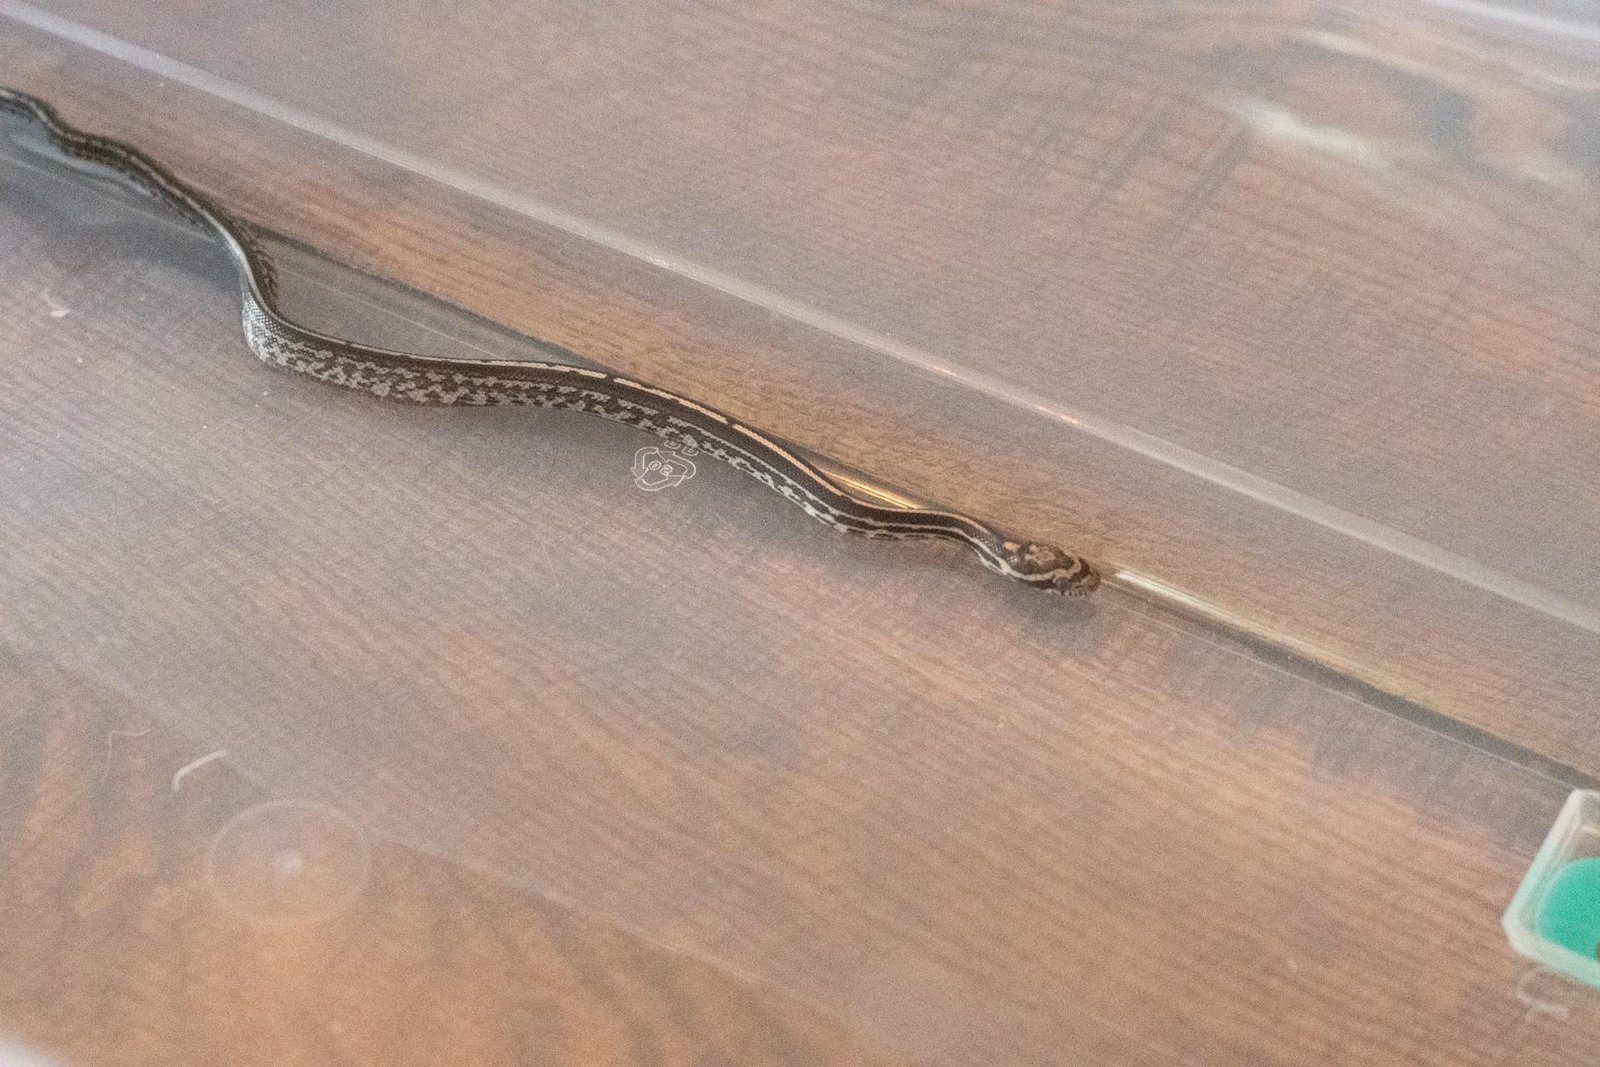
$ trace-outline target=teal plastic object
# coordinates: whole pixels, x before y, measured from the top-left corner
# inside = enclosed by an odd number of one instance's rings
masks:
[[[1600,946],[1600,858],[1592,857],[1569,862],[1559,869],[1535,914],[1535,924],[1538,934],[1546,939],[1569,949],[1588,959],[1596,959]]]
[[[1502,919],[1507,936],[1518,953],[1579,981],[1600,989],[1600,792],[1579,790],[1569,797]]]

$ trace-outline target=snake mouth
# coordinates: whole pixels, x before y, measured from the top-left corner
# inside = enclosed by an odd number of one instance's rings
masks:
[[[1101,583],[1100,574],[1085,562],[1080,571],[1070,575],[1056,577],[1052,583],[1054,590],[1062,595],[1070,597],[1086,597],[1097,589]]]
[[[652,467],[644,449],[636,455],[635,481],[645,491],[680,483],[695,472],[687,456],[705,453],[754,478],[834,529],[892,539],[940,538],[972,547],[985,567],[1031,588],[1073,597],[1087,596],[1101,583],[1089,563],[1053,544],[1011,539],[969,516],[887,499],[894,507],[882,507],[859,498],[791,452],[786,445],[703,404],[656,387],[575,363],[413,354],[376,347],[319,332],[298,324],[279,307],[273,262],[250,227],[133,146],[82,131],[64,122],[48,104],[21,91],[0,86],[0,113],[27,120],[66,161],[102,171],[197,224],[225,244],[241,282],[242,325],[248,347],[261,361],[323,382],[394,401],[445,406],[521,405],[577,412],[634,427],[664,439],[672,461],[663,453]]]

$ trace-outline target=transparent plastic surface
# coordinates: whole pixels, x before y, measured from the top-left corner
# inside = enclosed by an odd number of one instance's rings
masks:
[[[190,171],[344,255],[402,274],[453,235],[446,266],[411,282],[501,321],[570,329],[562,341],[638,376],[674,385],[911,490],[1064,542],[1287,647],[1585,774],[1600,767],[1589,711],[1600,684],[1600,444],[1592,275],[1599,258],[1592,15],[1565,4],[1534,10],[1417,0],[1272,9],[1259,18],[1205,5],[876,6],[471,4],[442,7],[218,3],[200,9],[78,0],[2,1],[0,13],[65,87],[103,78],[98,101],[132,100],[117,126],[171,135]],[[600,298],[575,301],[561,281],[593,267]],[[354,174],[366,182],[349,204],[336,199]]]
[[[0,975],[0,1026],[68,1063],[281,1062],[282,1044],[357,1060],[386,1034],[426,1033],[461,1058],[510,1063],[607,1058],[584,1042],[594,1019],[559,1015],[569,999],[590,996],[635,1062],[705,1062],[711,1042],[729,1062],[1240,1062],[1561,1063],[1593,1034],[1595,1006],[1573,1002],[1566,1027],[1528,1030],[1493,909],[1568,789],[1548,776],[1256,657],[1113,590],[1088,607],[1014,588],[939,545],[888,546],[839,538],[748,479],[709,463],[672,487],[640,487],[635,433],[573,415],[394,406],[263,368],[242,344],[232,279],[218,248],[20,156],[0,167],[5,334],[0,585],[7,867],[0,930],[16,964]],[[293,309],[320,328],[423,351],[544,354],[538,346],[426,299],[283,248],[284,280]],[[727,1030],[716,1012],[752,997],[747,1031]],[[1413,980],[1444,944],[1450,964],[1433,983]],[[62,1007],[65,996],[110,1007],[87,1022]]]
[[[1009,8],[608,5],[466,3],[447,9],[231,1],[163,18],[140,4],[45,0],[4,5],[9,14],[397,166],[409,176],[541,221],[858,345],[861,396],[905,363],[1002,402],[995,419],[1048,417],[1366,543],[1600,628],[1600,574],[1592,278],[1600,249],[1591,73],[1600,31],[1578,8],[1524,17],[1499,4],[1318,4],[1257,23],[1208,7],[1024,4]]]
[[[1600,861],[1600,792],[1578,789],[1568,799],[1502,919],[1512,946],[1521,954],[1588,985],[1600,988],[1600,959],[1596,959],[1595,944],[1600,938]]]

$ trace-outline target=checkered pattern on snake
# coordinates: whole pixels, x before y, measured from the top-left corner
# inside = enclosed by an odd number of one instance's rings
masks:
[[[20,91],[0,87],[0,111],[30,123],[62,157],[112,176],[225,244],[238,271],[245,341],[264,362],[328,383],[393,400],[430,405],[522,405],[579,412],[635,427],[681,449],[694,449],[734,467],[778,493],[812,517],[840,531],[881,539],[946,539],[969,547],[985,567],[1032,587],[1071,596],[1084,596],[1096,588],[1100,577],[1087,561],[1053,545],[1014,537],[964,514],[936,509],[885,507],[858,498],[781,442],[706,405],[632,379],[572,364],[431,356],[385,350],[317,333],[287,318],[278,306],[276,274],[271,260],[250,228],[139,150],[118,141],[85,133],[65,123],[47,103]]]

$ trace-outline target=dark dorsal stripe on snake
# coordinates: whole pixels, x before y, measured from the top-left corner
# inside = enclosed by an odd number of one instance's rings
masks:
[[[1055,546],[1013,537],[963,514],[941,510],[876,506],[850,494],[828,475],[765,434],[703,404],[628,378],[570,364],[429,356],[390,351],[320,334],[288,319],[278,308],[276,279],[272,261],[244,224],[140,151],[120,142],[82,132],[65,123],[47,103],[20,91],[0,87],[0,111],[20,117],[44,133],[55,150],[116,177],[224,243],[238,272],[244,333],[250,348],[262,361],[333,384],[394,400],[437,405],[526,405],[585,413],[634,427],[664,439],[670,446],[697,450],[737,468],[778,493],[812,517],[840,531],[876,538],[938,538],[965,544],[990,569],[1026,585],[1071,596],[1087,595],[1100,583],[1090,563]]]

